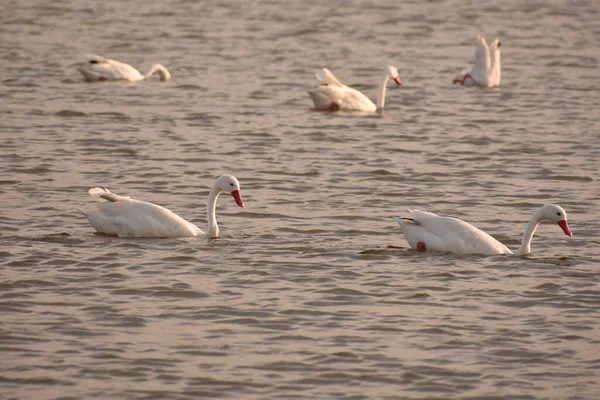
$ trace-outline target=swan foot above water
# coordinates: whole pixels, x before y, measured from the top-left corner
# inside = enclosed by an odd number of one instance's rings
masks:
[[[466,70],[453,80],[453,85],[458,83],[464,86],[495,87],[500,86],[501,76],[501,43],[497,38],[488,45],[484,37],[478,34],[476,42],[475,60],[473,66],[470,70]]]
[[[418,242],[416,246],[416,250],[419,251],[426,251],[426,247],[424,242]],[[389,244],[391,245],[387,245],[387,248],[394,249],[404,249],[407,247],[403,246],[393,245]]]

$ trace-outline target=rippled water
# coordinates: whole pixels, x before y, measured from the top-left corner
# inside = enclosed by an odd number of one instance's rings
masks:
[[[0,349],[0,398],[31,399],[366,398],[593,399],[599,391],[600,232],[598,226],[600,150],[599,8],[594,1],[508,1],[488,3],[452,0],[431,2],[363,1],[246,2],[236,1],[48,1],[5,1],[0,16],[2,71],[1,83],[0,209]],[[221,239],[117,239],[96,235],[80,211],[92,202],[86,189],[97,186],[160,204],[205,228],[206,197],[216,175],[232,173],[241,181],[245,210],[223,195],[217,207]],[[569,214],[572,239],[550,224],[539,226],[530,257],[480,257],[386,249],[386,244],[406,244],[394,217],[413,207],[466,219],[516,249],[527,220],[542,203],[561,204]],[[307,92],[317,84],[313,71],[324,66],[374,99],[379,72],[387,63],[398,66],[404,87],[389,87],[385,113],[375,115],[314,113]],[[73,67],[91,52],[128,62],[146,72],[153,63],[165,64],[174,76],[169,82],[87,84]],[[453,87],[450,80],[472,62],[476,33],[503,41],[502,87],[491,91]]]

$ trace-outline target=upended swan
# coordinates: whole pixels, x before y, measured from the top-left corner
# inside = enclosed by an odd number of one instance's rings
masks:
[[[395,218],[402,228],[405,237],[411,248],[422,250],[428,250],[449,252],[457,254],[477,254],[484,255],[513,254],[511,250],[488,234],[468,223],[456,218],[439,216],[429,212],[414,210],[409,210],[409,215],[405,217]],[[528,223],[523,236],[521,246],[514,254],[520,256],[529,254],[531,250],[531,242],[537,227],[541,221],[547,220],[557,223],[567,236],[571,237],[572,233],[568,225],[566,211],[559,206],[552,204],[546,204],[537,211]]]
[[[216,238],[220,235],[216,219],[215,210],[217,199],[222,192],[230,193],[238,206],[245,207],[241,197],[239,181],[232,175],[222,175],[215,182],[209,194],[207,207],[208,229],[206,233],[193,224],[185,220],[171,211],[155,204],[117,195],[104,188],[93,188],[89,190],[89,194],[98,200],[90,209],[85,211],[88,220],[95,229],[100,233],[121,237],[142,237],[157,238],[194,237],[203,235],[208,238]]]
[[[79,64],[78,71],[82,73],[86,81],[114,81],[118,80],[135,81],[145,80],[151,77],[155,72],[159,73],[161,82],[171,79],[171,74],[162,64],[154,64],[147,74],[143,75],[131,65],[114,60],[105,58],[97,55],[90,55],[87,63]]]
[[[470,70],[466,70],[453,80],[453,84],[458,83],[465,86],[496,87],[500,85],[501,77],[501,53],[500,48],[501,44],[499,39],[495,39],[489,46],[484,38],[478,34],[476,43],[475,60],[474,66]]]
[[[317,80],[324,82],[317,90],[308,92],[317,110],[322,110],[335,111],[340,110],[374,112],[384,108],[387,85],[389,78],[393,79],[397,85],[402,85],[397,68],[393,66],[387,66],[383,72],[377,94],[376,104],[372,102],[369,98],[359,91],[349,87],[340,82],[326,67],[316,73]]]

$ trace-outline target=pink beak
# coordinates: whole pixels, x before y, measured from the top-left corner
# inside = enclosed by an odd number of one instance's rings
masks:
[[[241,207],[244,207],[245,205],[241,197],[241,194],[239,190],[235,190],[231,192],[231,194],[235,200],[237,205]]]
[[[564,233],[570,237],[574,236],[573,235],[568,225],[567,220],[562,220],[558,222],[558,224],[564,232]]]
[[[397,84],[397,85],[402,86],[402,83],[399,77],[395,77],[394,80]]]

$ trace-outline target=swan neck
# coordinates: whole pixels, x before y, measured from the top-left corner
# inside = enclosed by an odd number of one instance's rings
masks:
[[[221,191],[216,184],[211,190],[208,198],[207,211],[207,222],[208,220],[207,236],[210,238],[217,238],[219,234],[219,230],[216,218],[216,207],[217,199],[220,195]]]
[[[171,74],[170,73],[164,66],[160,64],[157,64],[152,66],[151,70],[146,74],[145,79],[149,79],[155,72],[158,72],[160,76],[160,80],[163,81],[169,80],[171,78]]]
[[[390,77],[389,74],[386,73],[383,78],[378,89],[376,105],[377,109],[383,109],[385,105],[385,101],[387,85],[388,81]]]
[[[540,216],[539,210],[531,219],[527,225],[525,231],[523,235],[521,247],[519,249],[515,254],[519,256],[529,254],[531,251],[531,245],[534,234],[538,226],[541,221]]]

